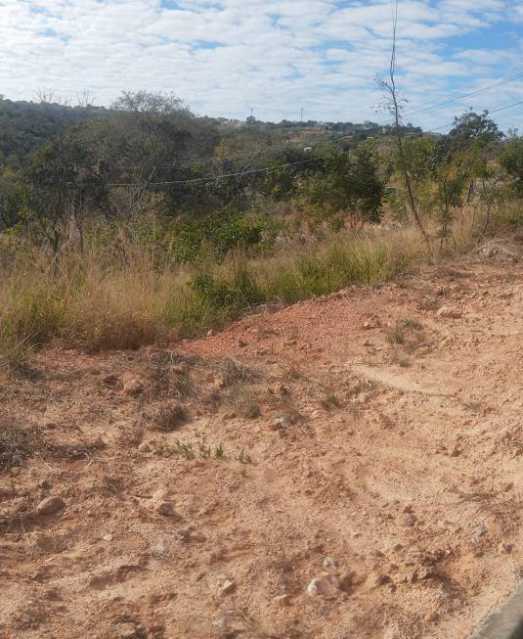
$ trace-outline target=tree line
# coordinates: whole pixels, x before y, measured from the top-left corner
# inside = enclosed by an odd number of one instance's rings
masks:
[[[307,137],[307,129],[317,127],[317,123],[269,125],[252,120],[241,125],[222,120],[196,116],[174,95],[126,92],[108,109],[87,106],[74,108],[51,104],[14,103],[0,98],[0,231],[11,235],[24,234],[58,254],[73,224],[80,238],[80,249],[93,222],[113,227],[128,223],[151,235],[150,214],[157,219],[155,240],[168,246],[178,262],[195,259],[203,243],[213,243],[219,256],[236,246],[261,246],[276,236],[285,206],[307,220],[308,227],[328,227],[333,230],[379,223],[386,208],[401,220],[408,198],[399,176],[406,171],[413,190],[414,205],[437,225],[437,239],[442,245],[449,240],[455,212],[473,200],[485,206],[488,218],[500,197],[523,196],[523,140],[516,135],[504,136],[488,113],[468,112],[457,118],[448,135],[432,136],[412,127],[402,127],[403,140],[402,157],[392,139],[394,128],[325,125],[320,136]],[[333,135],[348,132],[374,131],[377,135]]]

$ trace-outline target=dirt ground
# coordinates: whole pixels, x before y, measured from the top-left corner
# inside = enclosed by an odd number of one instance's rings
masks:
[[[433,267],[375,289],[353,289],[281,309],[265,309],[205,339],[122,353],[90,355],[55,348],[39,354],[26,371],[0,374],[0,428],[5,432],[0,475],[0,638],[5,639],[83,638],[226,639],[468,639],[486,614],[513,591],[523,570],[522,474],[523,264],[488,250],[484,255]]]

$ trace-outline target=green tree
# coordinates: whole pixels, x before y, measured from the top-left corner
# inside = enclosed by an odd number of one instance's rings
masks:
[[[353,153],[349,152],[333,152],[325,159],[323,171],[319,176],[311,178],[307,183],[306,190],[309,200],[331,215],[349,215],[352,225],[360,225],[365,222],[378,223],[381,218],[381,207],[384,194],[384,184],[378,173],[378,168],[372,155],[363,147]]]
[[[99,159],[97,148],[81,135],[82,130],[73,130],[45,145],[35,153],[29,166],[25,171],[25,177],[29,186],[29,194],[28,201],[31,217],[50,244],[54,252],[58,251],[64,236],[66,222],[70,220],[74,221],[80,234],[80,239],[83,247],[83,237],[84,221],[89,214],[99,210],[109,215],[111,210],[107,180],[108,174],[106,165]]]
[[[523,196],[523,138],[519,137],[511,140],[505,147],[500,157],[500,163],[512,180],[512,186],[514,190],[518,195]]]

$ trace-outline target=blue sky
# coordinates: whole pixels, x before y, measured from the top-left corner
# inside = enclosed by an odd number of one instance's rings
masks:
[[[108,104],[124,89],[176,92],[196,113],[245,119],[252,107],[257,118],[275,120],[296,119],[302,106],[307,120],[388,120],[376,79],[385,76],[391,41],[392,0],[0,0],[0,93],[14,99],[33,99],[41,89],[74,103],[78,94],[87,89],[97,104]],[[504,109],[494,116],[503,127],[523,127],[523,106],[505,109],[523,98],[523,0],[399,0],[398,60],[401,92],[405,100],[405,119],[427,127],[443,127],[465,109]],[[463,98],[459,96],[477,91],[475,95]]]

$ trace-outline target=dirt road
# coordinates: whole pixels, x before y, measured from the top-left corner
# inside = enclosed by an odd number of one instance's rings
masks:
[[[18,440],[16,456],[0,474],[0,638],[36,638],[295,639],[467,639],[488,612],[515,589],[523,563],[521,513],[523,434],[521,378],[523,367],[523,267],[515,263],[470,260],[434,268],[373,290],[350,289],[329,297],[252,315],[219,334],[161,349],[93,356],[55,349],[39,354],[32,369],[1,379],[0,426],[32,434]]]

